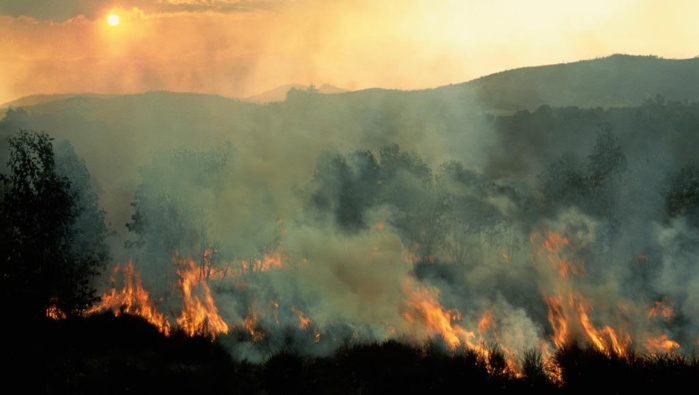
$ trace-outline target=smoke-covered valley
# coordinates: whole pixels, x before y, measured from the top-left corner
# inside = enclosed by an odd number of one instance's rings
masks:
[[[416,345],[430,338],[446,351],[466,346],[487,352],[487,344],[499,344],[513,372],[521,372],[522,356],[530,349],[548,355],[574,341],[608,354],[694,352],[699,338],[699,231],[699,171],[695,150],[699,143],[699,93],[689,90],[699,73],[696,60],[687,60],[672,79],[665,72],[678,69],[676,61],[653,58],[618,56],[573,64],[506,72],[469,83],[422,91],[372,90],[331,94],[293,89],[282,103],[256,104],[216,96],[165,92],[99,97],[77,95],[19,108],[9,108],[0,123],[2,163],[10,161],[9,138],[21,130],[45,131],[53,138],[58,171],[103,210],[106,230],[98,217],[80,217],[71,246],[91,246],[103,232],[109,247],[95,285],[104,296],[91,310],[123,310],[124,292],[147,292],[129,306],[167,332],[176,329],[217,339],[235,358],[261,362],[274,352],[289,348],[308,356],[329,355],[348,342],[365,343],[396,339]],[[620,82],[615,87],[599,83],[600,79]],[[539,88],[523,89],[525,80]]]

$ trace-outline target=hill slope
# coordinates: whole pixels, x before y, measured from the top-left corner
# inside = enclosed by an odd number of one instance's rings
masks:
[[[453,90],[465,95],[471,95],[487,109],[493,110],[514,111],[525,109],[532,110],[544,104],[553,106],[606,107],[632,106],[641,104],[646,99],[661,95],[670,100],[691,101],[699,100],[699,58],[685,59],[663,59],[651,56],[614,55],[606,58],[581,61],[573,63],[524,68],[506,71],[490,75],[465,83],[446,86],[435,89],[440,95]]]

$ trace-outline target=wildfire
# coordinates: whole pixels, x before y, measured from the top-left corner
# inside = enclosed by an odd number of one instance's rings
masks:
[[[210,255],[204,254],[205,264],[199,267],[193,259],[173,259],[178,266],[177,271],[179,278],[178,287],[182,295],[182,310],[176,319],[176,323],[179,329],[189,336],[201,335],[213,338],[217,335],[223,333],[228,333],[228,326],[220,316],[206,279],[209,267],[206,263]],[[134,268],[133,263],[130,259],[125,266],[115,265],[111,279],[112,289],[103,295],[100,302],[83,313],[87,315],[109,310],[113,311],[115,315],[128,314],[142,317],[155,326],[165,335],[169,335],[171,331],[170,321],[158,311],[149,294],[143,287],[140,275]],[[123,285],[120,289],[117,285],[117,278],[120,273]]]
[[[495,317],[491,309],[487,309],[481,317],[478,322],[478,332],[481,339],[483,339],[485,335],[489,328],[494,328],[496,323],[495,322]]]
[[[569,238],[564,236],[559,233],[551,231],[547,231],[544,236],[537,232],[532,232],[530,239],[533,244],[538,244],[538,241],[543,238],[541,242],[541,250],[546,256],[548,260],[558,271],[561,278],[569,277],[572,274],[576,276],[581,277],[585,275],[584,260],[576,264],[572,259],[578,248],[573,244]]]
[[[563,313],[562,306],[560,299],[552,296],[546,297],[545,295],[544,299],[548,306],[548,319],[554,331],[551,339],[559,350],[564,347],[568,340],[568,323],[566,315]]]
[[[46,311],[46,317],[47,317],[54,320],[61,320],[66,319],[66,314],[58,307],[54,304],[54,305],[49,306]]]
[[[423,323],[428,334],[441,336],[452,351],[465,344],[470,345],[472,344],[471,340],[475,337],[474,333],[468,331],[456,324],[453,320],[455,313],[444,308],[437,300],[438,291],[429,289],[423,286],[414,284],[411,280],[403,289],[407,297],[406,304],[407,310],[402,314],[408,322],[412,323],[418,320]],[[457,311],[456,316],[461,315]]]
[[[679,343],[668,338],[667,334],[663,334],[656,337],[649,338],[645,344],[647,350],[652,354],[656,354],[660,352],[668,353],[672,352],[680,347]]]
[[[515,361],[517,360],[517,352],[502,342],[499,334],[497,318],[492,308],[486,310],[481,316],[478,321],[479,344],[475,347],[471,346],[473,348],[482,353],[486,358],[490,357],[490,350],[483,346],[486,342],[486,337],[489,332],[492,336],[492,338],[504,354],[507,367],[507,371],[517,377],[522,377],[521,369]]]
[[[599,351],[609,355],[613,353],[622,357],[626,355],[626,350],[631,343],[631,339],[629,335],[624,333],[617,334],[616,330],[609,326],[605,326],[602,330],[597,330],[592,323],[588,313],[592,308],[582,300],[578,300],[576,307],[578,314],[579,321],[583,328],[588,339]]]
[[[585,286],[584,259],[580,258],[581,244],[574,237],[551,231],[533,232],[530,237],[542,271],[551,282],[541,288],[552,333],[549,339],[538,339],[549,379],[555,383],[562,383],[561,369],[553,354],[556,349],[560,350],[570,343],[580,342],[608,356],[627,358],[633,344],[652,354],[673,352],[681,346],[657,329],[657,324],[674,319],[673,301],[663,298],[651,304],[632,303],[627,300],[594,305],[600,294],[589,294],[584,291],[597,289]],[[518,378],[522,371],[518,356],[520,342],[507,344],[508,339],[513,338],[508,316],[498,317],[498,304],[493,304],[479,316],[444,307],[439,300],[439,289],[427,287],[410,276],[403,284],[402,316],[413,334],[441,338],[449,350],[456,351],[462,348],[473,350],[481,356],[492,373],[504,372]],[[179,279],[175,288],[181,292],[182,308],[179,314],[171,313],[177,328],[188,336],[207,336],[213,339],[233,328],[224,321],[217,307],[209,284],[210,280],[237,279],[230,284],[244,286],[246,290],[254,290],[254,273],[284,268],[287,259],[278,248],[272,252],[253,258],[228,262],[214,262],[215,251],[205,250],[201,261],[190,258],[173,257]],[[103,296],[101,302],[84,313],[89,314],[110,309],[116,314],[131,314],[143,317],[167,335],[172,331],[170,321],[158,311],[149,294],[143,287],[139,273],[134,270],[133,263],[130,259],[126,265],[115,267],[111,280],[115,287]],[[280,304],[284,312],[289,306],[298,321],[297,328],[308,333],[317,344],[322,337],[310,317],[295,305],[290,305],[282,301],[264,301],[260,311],[249,305],[247,315],[237,327],[249,334],[249,341],[255,343],[263,341],[269,332],[261,323],[274,323],[280,327]],[[54,304],[46,312],[47,318],[64,319],[66,315]],[[488,344],[496,344],[505,359],[506,366],[496,363],[494,348]],[[392,328],[391,336],[399,335],[401,329]],[[282,314],[283,318],[295,317],[290,314]],[[509,255],[503,255],[509,261]]]
[[[304,316],[303,312],[292,305],[291,307],[292,311],[296,314],[299,320],[299,329],[304,330],[308,328],[311,324],[312,323],[310,319]]]
[[[228,262],[220,262],[215,266],[210,263],[209,278],[213,280],[221,280],[225,278],[237,278],[249,273],[266,272],[275,269],[279,269],[283,268],[287,260],[287,258],[279,248],[269,253],[264,254],[258,258],[235,260]]]
[[[561,349],[570,341],[573,335],[572,328],[581,328],[586,340],[599,351],[609,355],[626,356],[628,347],[632,344],[630,335],[623,331],[615,329],[607,325],[600,330],[595,327],[589,314],[592,308],[580,295],[569,295],[567,306],[562,303],[561,298],[551,296],[543,297],[548,306],[548,316],[549,322],[554,331],[551,339],[557,348]]]
[[[279,249],[258,259],[252,260],[233,261],[227,264],[214,265],[213,258],[215,251],[206,249],[203,253],[201,266],[192,258],[179,258],[176,254],[173,258],[179,279],[178,284],[182,299],[182,309],[175,321],[179,329],[189,336],[208,336],[214,339],[217,335],[229,333],[229,326],[222,318],[216,305],[208,281],[210,279],[222,279],[228,276],[235,278],[249,271],[260,272],[283,267],[284,257]],[[103,295],[100,302],[83,313],[88,315],[111,309],[115,315],[126,314],[141,316],[168,336],[171,331],[170,321],[162,314],[158,312],[148,292],[143,288],[140,274],[134,270],[133,262],[129,260],[125,266],[115,265],[111,278],[112,289]],[[257,328],[256,314],[252,312],[243,322],[243,326],[252,336],[254,342],[264,338],[264,332]],[[65,314],[55,306],[50,306],[46,313],[48,317],[55,319],[65,318]],[[303,328],[307,327],[312,322],[299,310],[295,310]],[[272,306],[275,310],[275,320],[278,324],[278,311],[279,305],[272,301]],[[117,276],[121,274],[122,287],[117,287]],[[320,333],[313,335],[319,340]]]
[[[229,332],[228,326],[221,317],[216,306],[206,279],[205,274],[201,267],[197,266],[193,259],[176,260],[178,267],[177,272],[180,278],[179,284],[182,294],[182,301],[183,305],[182,310],[176,322],[179,328],[190,336],[198,335],[211,336],[213,339],[217,334]]]
[[[159,331],[167,335],[170,333],[170,324],[163,314],[159,313],[152,301],[148,292],[143,288],[140,274],[134,270],[133,262],[130,259],[125,266],[115,265],[110,281],[114,285],[110,292],[102,295],[100,303],[85,311],[84,314],[87,315],[103,311],[112,310],[117,317],[123,313],[139,316],[143,318],[153,325],[157,327]],[[120,290],[117,290],[116,283],[118,273],[122,274],[123,285]]]
[[[265,335],[265,332],[257,327],[257,316],[255,312],[251,311],[249,315],[244,319],[242,323],[242,327],[250,334],[253,343],[257,343],[264,339]]]
[[[649,310],[647,314],[648,319],[652,319],[657,317],[661,317],[668,322],[674,318],[675,314],[672,301],[665,299],[660,299],[662,300],[655,301],[654,305]]]
[[[268,271],[273,268],[282,268],[284,260],[281,251],[277,250],[268,255],[265,255],[260,259],[255,260],[252,266],[252,272],[263,272]]]
[[[292,305],[291,308],[293,312],[297,315],[299,322],[298,328],[305,331],[311,327],[312,321],[307,317],[304,314],[301,310]],[[321,332],[317,329],[313,329],[313,343],[319,343],[321,339]]]
[[[481,342],[475,342],[475,333],[464,328],[457,323],[462,319],[461,313],[455,309],[446,309],[437,301],[438,289],[432,289],[416,284],[411,280],[403,287],[403,291],[407,298],[405,302],[406,308],[402,316],[412,325],[422,324],[428,335],[432,336],[437,335],[441,337],[452,351],[462,347],[470,348],[482,356],[488,364],[489,369],[495,369],[490,364],[492,350],[485,346],[481,335]],[[505,356],[506,372],[517,377],[522,375],[515,361],[516,354],[501,344],[499,346]],[[487,327],[495,328],[495,319],[492,311],[488,310],[479,321],[479,332],[485,333]]]
[[[540,342],[540,351],[544,362],[545,372],[549,380],[553,383],[557,385],[563,385],[562,369],[558,362],[554,357],[550,349],[549,343],[542,339]]]
[[[543,240],[536,231],[530,236],[533,243],[541,242],[539,251],[545,251],[546,258],[558,272],[558,282],[554,295],[543,295],[548,308],[548,319],[553,331],[551,339],[557,349],[562,349],[568,342],[583,340],[599,351],[609,356],[613,355],[626,357],[633,342],[631,335],[626,330],[609,325],[595,326],[592,316],[593,306],[581,293],[576,291],[576,284],[570,279],[570,273],[580,277],[585,276],[582,265],[573,265],[576,249],[570,247],[576,244],[567,237],[549,230]],[[681,346],[666,335],[648,335],[656,330],[650,322],[635,330],[646,350],[652,353],[663,352],[670,352]],[[672,301],[662,299],[655,302],[644,316],[649,321],[659,317],[669,322],[674,316]],[[618,310],[609,312],[621,322],[637,322],[643,318],[641,310],[628,303],[618,303]]]

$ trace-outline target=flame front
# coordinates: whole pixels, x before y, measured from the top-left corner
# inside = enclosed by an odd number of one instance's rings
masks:
[[[83,312],[87,315],[108,310],[112,310],[117,317],[123,313],[139,316],[155,326],[166,335],[170,333],[170,322],[166,319],[164,315],[158,312],[150,297],[149,293],[143,288],[140,274],[134,270],[133,261],[129,260],[125,266],[115,266],[111,280],[113,287],[109,293],[102,295],[100,303]],[[116,277],[120,272],[122,275],[123,285],[120,290],[117,290],[116,281]]]
[[[585,261],[577,254],[585,246],[573,237],[550,231],[532,232],[530,239],[534,246],[536,268],[546,281],[539,283],[551,330],[547,340],[541,338],[533,339],[541,351],[549,379],[555,383],[562,383],[561,369],[554,357],[554,352],[574,343],[586,344],[605,355],[626,358],[632,346],[641,347],[650,354],[673,352],[681,346],[661,331],[661,326],[675,318],[672,300],[664,298],[648,304],[635,304],[625,300],[594,304],[600,301],[600,293],[585,284]],[[514,339],[508,323],[509,316],[498,316],[501,312],[498,303],[492,303],[478,315],[471,311],[463,315],[461,310],[445,308],[439,300],[440,289],[425,286],[412,276],[407,276],[401,288],[403,298],[400,310],[404,322],[403,331],[392,322],[389,336],[440,337],[449,350],[471,349],[481,356],[493,374],[497,368],[515,377],[521,376],[521,363],[518,353],[523,351],[521,342]],[[224,320],[215,302],[210,282],[215,280],[217,286],[230,286],[243,292],[255,289],[255,278],[265,272],[285,268],[287,259],[278,247],[271,253],[255,258],[213,263],[214,251],[206,249],[199,265],[195,259],[174,257],[178,280],[176,289],[180,291],[182,307],[178,314],[171,313],[176,327],[188,336],[206,336],[212,339],[229,332],[234,326]],[[149,294],[143,287],[131,260],[126,265],[115,267],[112,278],[113,289],[102,296],[102,301],[85,312],[89,314],[110,309],[117,315],[124,313],[141,316],[167,335],[172,331],[170,321],[158,311]],[[320,342],[321,332],[307,313],[274,295],[273,300],[253,299],[246,307],[245,319],[233,324],[249,335],[248,341],[259,344],[273,330],[265,326],[271,323],[280,328],[280,319],[296,318],[295,326],[302,331],[309,331],[314,343]],[[490,344],[495,344],[505,359],[506,367],[493,363],[494,349]],[[54,319],[62,318],[60,310],[53,306],[47,310],[47,316]],[[118,274],[123,287],[116,287]],[[259,311],[254,306],[269,306]],[[288,308],[294,315],[283,314]]]
[[[204,267],[197,266],[193,259],[187,259],[175,260],[178,266],[177,272],[179,276],[179,286],[182,293],[182,310],[176,321],[179,328],[190,336],[200,335],[215,338],[215,335],[228,333],[229,328],[219,314],[206,279]]]
[[[582,288],[577,281],[585,276],[584,265],[575,263],[578,247],[573,248],[574,244],[569,238],[555,232],[547,231],[542,239],[541,233],[533,232],[530,238],[540,255],[545,256],[550,268],[556,270],[557,276],[552,277],[554,284],[548,284],[548,288],[554,294],[548,294],[544,291],[544,300],[548,307],[548,319],[553,331],[551,339],[556,348],[561,349],[570,343],[583,341],[599,351],[609,356],[626,357],[634,341],[631,334],[626,328],[626,323],[636,323],[633,331],[637,339],[636,343],[641,344],[652,354],[660,352],[670,352],[680,347],[678,343],[668,338],[667,334],[657,334],[659,328],[652,322],[660,317],[667,322],[674,317],[672,302],[666,299],[656,301],[646,314],[642,314],[640,309],[628,302],[619,302],[616,309],[608,309],[605,315],[615,317],[616,326],[608,325],[596,326],[591,315],[594,310],[593,306],[578,288]]]
[[[463,319],[460,311],[456,309],[445,309],[437,299],[439,293],[437,288],[432,289],[416,284],[410,278],[403,287],[403,291],[406,296],[405,309],[403,316],[409,324],[421,326],[429,336],[438,335],[443,339],[450,350],[454,351],[462,347],[471,349],[480,355],[488,365],[489,370],[493,369],[491,362],[492,350],[485,346],[484,335],[487,330],[495,331],[495,316],[491,310],[487,310],[479,320],[478,326],[480,341],[475,341],[476,336],[474,332],[468,330],[457,323]],[[506,372],[518,378],[521,374],[515,351],[508,348],[503,344],[497,344],[504,355],[506,364]]]
[[[406,310],[403,314],[404,318],[410,323],[418,321],[424,325],[424,327],[429,335],[438,335],[444,339],[450,349],[453,350],[463,345],[472,345],[472,340],[475,336],[475,334],[464,329],[454,322],[454,318],[460,318],[460,313],[456,310],[447,310],[436,299],[438,292],[436,289],[431,290],[421,285],[417,285],[412,281],[408,281],[408,284],[404,286],[403,290],[407,297],[406,303]]]

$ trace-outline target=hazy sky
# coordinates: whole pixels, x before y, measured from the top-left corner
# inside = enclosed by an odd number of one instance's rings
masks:
[[[410,89],[430,87],[459,82],[506,69],[592,58],[616,53],[653,54],[671,58],[687,58],[699,55],[699,0],[598,0],[576,1],[546,0],[181,0],[0,0],[0,103],[30,94],[79,92],[120,93],[165,90],[205,92],[233,96],[247,96],[288,83],[329,83],[349,89],[376,87]],[[114,27],[107,23],[109,13],[120,16],[120,23]]]

